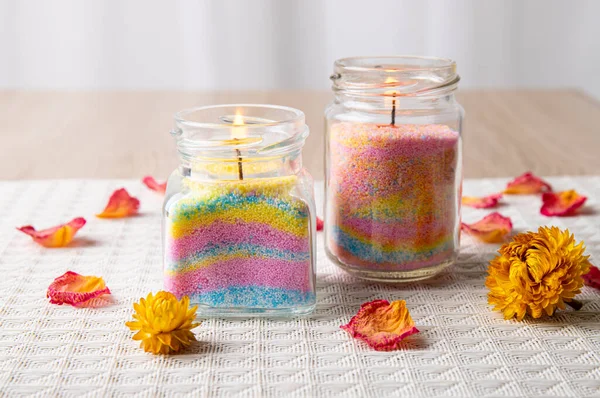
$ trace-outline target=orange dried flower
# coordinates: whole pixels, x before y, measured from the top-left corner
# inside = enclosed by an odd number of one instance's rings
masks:
[[[32,237],[35,242],[45,247],[52,248],[63,247],[69,244],[73,239],[78,230],[82,228],[86,224],[86,220],[82,217],[78,217],[65,224],[50,228],[38,231],[37,232],[33,226],[25,226],[17,228],[20,231]]]
[[[134,321],[126,322],[126,326],[133,331],[139,331],[133,336],[133,340],[140,340],[143,349],[154,354],[168,354],[177,352],[181,349],[189,346],[196,338],[190,330],[200,325],[200,323],[194,323],[197,306],[189,308],[189,297],[185,296],[179,301],[172,293],[161,291],[154,296],[151,292],[145,299],[141,298],[139,303],[134,303],[135,312],[133,315]]]
[[[386,300],[375,300],[363,304],[358,312],[350,321],[347,325],[342,325],[341,328],[345,330],[353,337],[362,340],[372,348],[378,351],[388,351],[398,349],[402,340],[411,335],[419,332],[415,326],[407,308],[404,300],[393,301],[391,304]]]
[[[488,297],[489,304],[494,305],[494,310],[503,312],[505,319],[515,318],[521,321],[527,313],[534,318],[540,318],[544,313],[552,316],[557,308],[565,309],[565,302],[573,306],[579,303],[572,299],[579,293],[584,282],[583,277],[589,270],[588,256],[584,255],[585,248],[583,242],[577,244],[568,230],[562,231],[556,227],[540,227],[538,232],[529,232],[516,235],[511,242],[503,245],[499,250],[500,254],[489,263],[486,285],[490,290]]]
[[[510,217],[505,217],[495,211],[474,224],[461,223],[461,230],[487,243],[497,243],[502,242],[505,238],[512,230],[512,223]]]
[[[580,195],[574,190],[565,191],[556,193],[544,193],[542,197],[543,204],[540,210],[541,214],[548,216],[567,216],[575,214],[580,207],[584,204],[587,199],[587,197]]]
[[[107,205],[102,213],[95,215],[100,218],[118,218],[127,217],[136,214],[138,211],[140,203],[138,199],[129,195],[129,193],[123,188],[122,188],[115,191],[111,196]]]

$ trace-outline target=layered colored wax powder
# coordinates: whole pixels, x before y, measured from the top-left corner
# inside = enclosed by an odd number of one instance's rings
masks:
[[[278,309],[313,305],[315,300],[311,253],[310,212],[306,202],[292,195],[291,191],[298,181],[296,175],[277,178],[219,182],[208,184],[202,184],[183,180],[189,189],[188,193],[167,206],[165,265],[165,288],[179,297],[186,295],[190,297],[191,302],[212,307],[229,308]]]
[[[326,221],[328,250],[344,264],[363,269],[389,271],[408,271],[433,266],[452,261],[458,244],[458,200],[460,179],[457,168],[459,160],[459,134],[445,125],[382,125],[342,122],[330,126],[330,162],[328,184],[328,217]]]

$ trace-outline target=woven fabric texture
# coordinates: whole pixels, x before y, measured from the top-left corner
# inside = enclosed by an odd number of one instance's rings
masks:
[[[312,317],[293,319],[207,319],[195,330],[198,341],[186,353],[172,356],[154,356],[143,352],[123,323],[131,318],[133,301],[162,288],[160,214],[162,198],[136,181],[57,180],[53,181],[0,182],[0,396],[122,396],[236,396],[245,397],[364,396],[368,397],[501,396],[600,396],[600,291],[586,286],[579,298],[584,304],[580,311],[567,310],[542,320],[507,321],[489,308],[484,283],[488,259],[492,258],[499,245],[482,244],[463,234],[459,263],[433,280],[399,286],[361,282],[341,271],[324,256],[322,234],[318,235],[318,306]],[[541,198],[530,196],[508,196],[497,210],[512,218],[516,232],[535,229],[541,224],[568,228],[587,245],[592,262],[600,263],[600,177],[549,179],[558,190],[573,188],[590,198],[581,216],[550,219],[539,214]],[[376,353],[338,328],[354,315],[362,302],[378,299],[404,299],[421,333],[408,338],[402,350]],[[77,308],[50,304],[44,293],[53,279],[68,270],[103,277],[113,293],[113,304],[103,308]],[[14,227],[29,224],[42,229],[64,222],[81,215],[89,221],[69,248],[54,249],[41,248]],[[93,216],[102,210],[112,190],[124,186],[142,202],[140,216],[107,221]],[[464,195],[485,195],[502,190],[507,180],[465,180]],[[492,211],[465,208],[462,215],[465,222],[473,222]],[[322,187],[316,197],[322,202]]]

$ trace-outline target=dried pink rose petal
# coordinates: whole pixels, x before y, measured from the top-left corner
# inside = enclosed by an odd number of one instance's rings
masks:
[[[534,194],[544,192],[548,192],[552,191],[551,186],[545,181],[529,172],[527,172],[508,183],[506,188],[504,191],[505,194]]]
[[[166,192],[167,182],[162,183],[158,183],[152,176],[145,176],[142,180],[142,181],[148,188],[152,190],[163,194]]]
[[[69,244],[73,239],[78,230],[82,228],[86,224],[86,220],[82,217],[78,217],[65,224],[42,230],[36,231],[34,227],[29,225],[17,228],[20,231],[32,237],[35,242],[45,247],[52,248],[63,247]]]
[[[317,217],[316,220],[316,230],[318,231],[322,231],[324,227],[324,222],[321,218]]]
[[[502,198],[502,193],[498,193],[483,197],[478,197],[462,196],[462,204],[470,207],[482,209],[496,207],[500,198]]]
[[[476,223],[471,224],[461,223],[461,230],[487,243],[501,243],[512,230],[512,223],[510,218],[503,216],[497,212],[493,212]]]
[[[101,277],[91,276],[85,276],[69,271],[57,278],[56,278],[48,288],[47,292],[47,296],[52,304],[59,304],[57,305],[68,304],[74,306],[79,306],[97,297],[111,293],[104,281]]]
[[[587,199],[587,197],[580,195],[574,190],[565,191],[556,193],[549,192],[543,194],[542,198],[543,204],[540,210],[540,214],[547,216],[567,216],[574,215],[580,207],[584,204]]]
[[[582,275],[586,285],[593,287],[597,289],[600,289],[600,270],[599,268],[595,266],[590,264],[590,269],[588,273],[584,275]]]
[[[138,199],[129,195],[129,193],[123,188],[122,188],[115,191],[111,196],[108,203],[102,213],[95,215],[100,218],[118,218],[127,217],[136,214],[138,211],[140,203]]]
[[[404,300],[398,300],[390,303],[386,300],[375,300],[363,304],[358,312],[350,321],[347,325],[342,325],[341,328],[345,330],[353,337],[362,340],[372,348],[378,351],[388,351],[398,349],[402,340],[411,335],[419,332],[415,326],[407,308]]]

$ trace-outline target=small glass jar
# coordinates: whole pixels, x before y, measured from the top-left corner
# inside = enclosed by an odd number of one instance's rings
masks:
[[[459,247],[460,200],[462,177],[461,142],[461,127],[464,111],[456,101],[454,93],[459,81],[455,63],[448,59],[401,56],[397,57],[363,57],[340,59],[335,62],[332,78],[335,98],[326,110],[326,211],[325,228],[326,250],[329,257],[343,269],[361,278],[382,281],[411,281],[431,277],[455,261]]]
[[[298,315],[310,313],[315,308],[315,245],[316,227],[313,179],[302,166],[302,148],[309,133],[303,113],[295,109],[269,105],[218,105],[185,110],[175,115],[176,125],[173,133],[181,161],[180,167],[172,173],[168,181],[163,214],[164,288],[179,297],[186,295],[196,304],[201,315],[231,316],[272,315]]]

